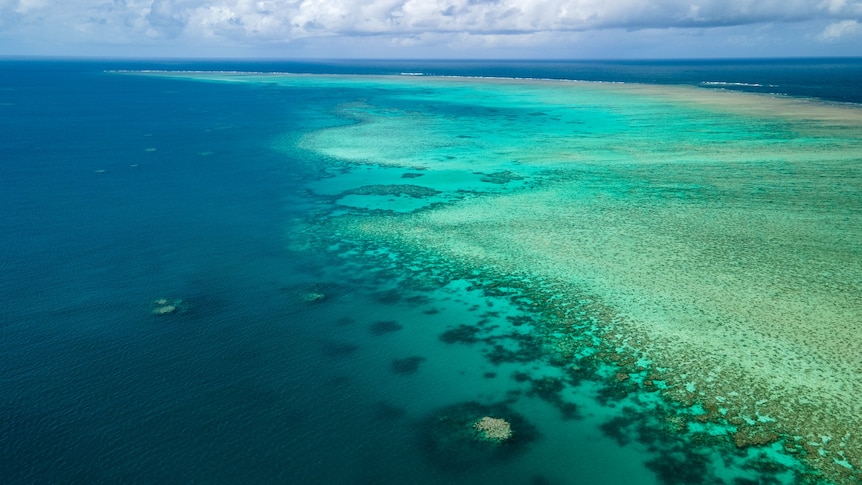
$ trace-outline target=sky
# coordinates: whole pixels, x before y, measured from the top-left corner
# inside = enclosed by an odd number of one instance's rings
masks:
[[[329,58],[643,59],[862,56],[862,0],[0,0],[0,56],[164,57]]]

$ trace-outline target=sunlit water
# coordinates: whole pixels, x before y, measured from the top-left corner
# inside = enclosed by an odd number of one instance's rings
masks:
[[[4,482],[407,483],[791,483],[825,474],[840,482],[858,463],[858,353],[854,353],[859,320],[860,162],[862,131],[858,107],[689,87],[377,75],[419,71],[416,65],[154,66],[7,62],[0,90],[3,305],[1,473]],[[445,73],[579,79],[660,75],[659,83],[684,78],[678,65],[594,65],[576,77],[577,66],[452,66]],[[486,414],[507,419],[514,425],[511,439],[498,443],[481,440],[471,425]],[[364,76],[309,76],[188,72],[202,67],[209,71],[361,72]],[[703,82],[739,82],[737,69],[694,65]],[[779,90],[772,78],[724,86],[745,91]],[[777,70],[798,81],[796,65]]]

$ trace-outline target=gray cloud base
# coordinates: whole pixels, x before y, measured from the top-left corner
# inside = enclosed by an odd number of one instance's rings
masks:
[[[652,29],[705,29],[762,24],[811,23],[810,42],[830,43],[861,35],[862,0],[654,0],[239,0],[206,1],[200,0],[115,0],[109,3],[99,0],[68,0],[61,3],[48,0],[0,0],[0,36],[8,46],[58,42],[117,45],[158,45],[167,41],[179,41],[183,45],[244,47],[301,44],[308,45],[308,40],[336,37],[377,37],[396,47],[434,42],[452,45],[469,41],[475,46],[494,44],[524,45],[553,33],[585,33],[614,29],[630,32]]]

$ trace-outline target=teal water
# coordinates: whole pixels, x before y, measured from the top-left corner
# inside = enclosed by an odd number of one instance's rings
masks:
[[[244,76],[236,82],[201,82],[200,76],[129,75],[107,72],[142,65],[6,62],[0,84],[0,194],[2,243],[0,393],[0,475],[3,483],[197,482],[227,483],[791,483],[804,475],[802,462],[776,444],[742,449],[699,432],[697,420],[676,420],[654,393],[638,392],[617,378],[621,363],[588,358],[576,369],[548,341],[568,336],[547,334],[549,313],[535,300],[541,277],[504,287],[488,267],[471,268],[444,256],[419,255],[389,239],[362,239],[337,231],[339,218],[414,213],[547,187],[556,177],[567,140],[549,128],[567,122],[567,133],[593,140],[594,152],[565,154],[565,160],[583,162],[583,180],[608,180],[621,174],[603,164],[640,151],[638,144],[604,149],[601,140],[613,130],[635,132],[652,121],[618,112],[607,93],[572,100],[578,109],[533,108],[556,87],[512,91],[479,85],[425,85],[393,79],[293,79]],[[468,426],[481,414],[501,415],[516,424],[513,441],[499,445],[477,442]],[[699,187],[682,172],[678,185],[649,195],[697,196],[718,186]],[[356,66],[382,75],[411,66]],[[798,132],[777,129],[792,154]],[[174,312],[156,316],[162,298],[177,304]],[[585,327],[601,319],[583,303]],[[846,144],[809,135],[815,145]],[[712,133],[715,147],[727,141],[718,130]],[[534,65],[532,77],[552,77]],[[185,70],[199,66],[142,66]]]

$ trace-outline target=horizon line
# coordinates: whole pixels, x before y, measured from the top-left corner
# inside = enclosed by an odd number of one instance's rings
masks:
[[[862,56],[782,56],[728,57],[680,57],[628,58],[624,57],[614,58],[509,58],[487,57],[466,58],[426,57],[415,58],[395,57],[369,57],[365,58],[353,57],[338,58],[334,57],[288,57],[192,56],[161,57],[155,56],[138,56],[64,55],[0,55],[0,61],[41,61],[56,60],[79,61],[172,62],[534,62],[538,63],[569,62],[612,62],[616,63],[659,62],[746,62],[767,61],[862,60]]]

